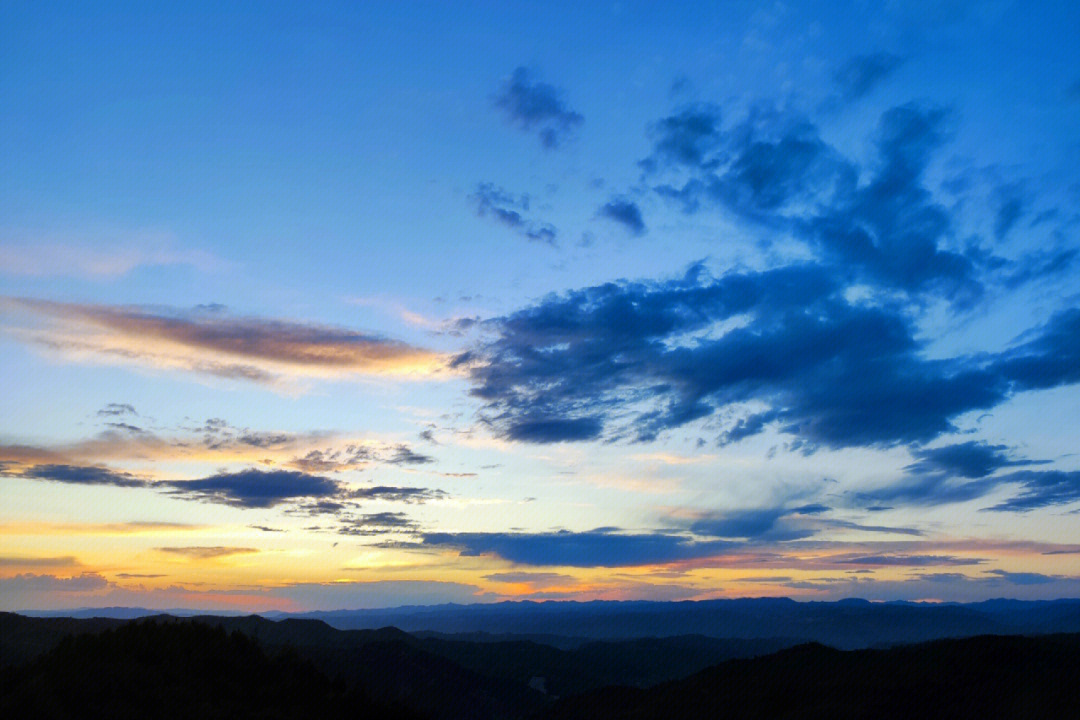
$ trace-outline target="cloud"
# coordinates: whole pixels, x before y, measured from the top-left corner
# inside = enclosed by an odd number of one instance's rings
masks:
[[[953,312],[972,306],[991,280],[1008,284],[1030,259],[1008,262],[971,241],[958,248],[953,211],[936,201],[922,177],[948,134],[948,112],[909,104],[891,108],[881,115],[874,138],[875,160],[865,168],[823,141],[814,125],[790,113],[759,106],[738,123],[726,128],[715,105],[692,105],[650,126],[653,151],[640,165],[658,193],[681,201],[689,212],[706,203],[721,207],[761,228],[801,240],[817,259],[763,270],[732,271],[713,278],[697,263],[683,277],[662,281],[617,281],[549,296],[516,312],[481,323],[492,334],[450,362],[471,380],[471,394],[484,404],[479,416],[500,438],[537,443],[625,439],[650,442],[661,433],[725,412],[717,442],[733,443],[769,430],[796,436],[801,449],[922,445],[957,429],[954,420],[965,413],[995,407],[1019,392],[1080,382],[1080,309],[1063,310],[1001,352],[930,358],[915,319],[928,303],[944,301]],[[995,484],[970,474],[1005,468],[1004,449],[973,444],[919,451],[906,483],[880,499],[975,498]]]
[[[997,570],[990,570],[987,572],[1004,580],[1009,583],[1017,585],[1038,585],[1051,583],[1060,579],[1065,579],[1060,576],[1051,576],[1043,574],[1030,572],[1011,572],[999,569]]]
[[[5,464],[0,470],[4,475],[82,485],[108,485],[120,487],[146,487],[148,482],[129,473],[96,466],[82,466],[58,464],[35,465],[12,472],[12,468]]]
[[[602,430],[602,423],[598,417],[581,417],[573,418],[537,415],[524,415],[506,424],[505,437],[512,440],[539,443],[550,443],[589,440],[599,437]]]
[[[523,214],[530,210],[530,197],[526,195],[515,196],[490,183],[481,183],[470,198],[475,202],[478,216],[489,217],[520,234],[528,240],[556,245],[557,230],[550,224],[530,219]]]
[[[674,115],[662,119],[651,126],[648,132],[654,141],[654,155],[640,163],[646,171],[656,171],[661,164],[672,164],[707,168],[716,166],[715,161],[706,162],[706,156],[722,142],[719,108],[713,105],[699,104],[684,109]]]
[[[1017,390],[1043,389],[1080,382],[1080,308],[1071,308],[1052,315],[1047,323],[1031,332],[1032,339],[1003,353],[995,359],[992,369],[1012,383]]]
[[[104,232],[76,237],[65,237],[52,234],[31,234],[0,227],[3,240],[0,244],[0,274],[33,277],[69,277],[99,280],[109,280],[126,275],[137,269],[150,267],[189,266],[204,272],[220,269],[225,265],[220,259],[207,252],[194,249],[177,249],[173,239],[166,234],[144,231],[118,231],[131,237],[120,242],[115,239],[116,232]]]
[[[0,307],[10,319],[2,330],[16,339],[73,360],[136,365],[155,369],[178,370],[277,385],[294,378],[335,378],[363,375],[422,377],[438,374],[444,363],[439,354],[398,341],[337,327],[273,319],[231,316],[220,310],[197,309],[185,311],[56,302],[23,298],[0,298]]]
[[[185,497],[246,508],[267,508],[301,499],[338,497],[346,494],[346,488],[338,481],[297,471],[261,471],[252,469],[231,473],[224,473],[198,479],[169,481],[167,485],[181,495]]]
[[[155,549],[159,552],[181,556],[193,560],[206,560],[232,556],[258,553],[258,549],[243,547],[203,546],[188,546],[184,547],[159,547]]]
[[[720,207],[767,230],[797,237],[818,253],[821,261],[836,266],[839,274],[910,294],[946,297],[959,307],[969,306],[984,293],[978,272],[983,256],[973,250],[957,251],[948,247],[955,233],[953,218],[924,186],[922,177],[934,151],[944,142],[947,113],[939,109],[904,104],[882,114],[874,142],[878,158],[869,173],[822,140],[815,125],[802,118],[758,106],[742,122],[723,130],[719,110],[714,106],[696,106],[653,125],[653,153],[640,164],[659,195],[678,201],[690,213],[707,204]]]
[[[211,526],[196,524],[159,521],[134,521],[129,522],[95,523],[54,523],[28,522],[8,523],[0,525],[0,533],[7,535],[38,535],[62,537],[113,536],[123,536],[149,534],[155,535],[199,532],[210,528]]]
[[[242,508],[269,508],[281,505],[292,505],[309,514],[334,514],[354,507],[357,500],[374,500],[390,502],[420,503],[449,497],[439,489],[405,486],[374,486],[355,488],[339,480],[295,470],[260,470],[251,468],[234,472],[226,472],[195,479],[165,479],[153,481],[143,479],[125,472],[97,466],[23,464],[17,461],[0,462],[0,475],[81,485],[104,485],[152,489],[186,499],[222,504]]]
[[[698,536],[729,539],[740,538],[755,544],[789,542],[805,539],[829,530],[851,530],[864,532],[921,536],[921,531],[913,528],[871,525],[821,516],[832,509],[820,504],[814,503],[792,508],[783,506],[721,511],[703,511],[685,510],[669,518]]]
[[[990,508],[991,510],[1025,512],[1037,509],[1080,501],[1080,471],[1075,470],[1069,471],[1049,470],[1045,471],[1020,471],[1000,477],[1000,483],[1020,483],[1021,493]]]
[[[78,576],[68,577],[63,577],[25,573],[6,578],[0,578],[0,597],[7,599],[30,593],[82,593],[91,592],[103,589],[108,586],[108,581],[102,576],[96,573],[84,573]],[[10,607],[10,602],[5,602],[6,606]]]
[[[967,478],[982,478],[1002,468],[1019,465],[1039,464],[1045,461],[1035,461],[1010,458],[1007,447],[1002,445],[991,445],[978,441],[969,441],[933,448],[923,448],[912,450],[913,456],[918,460],[904,469],[910,473],[920,475],[934,473],[940,473]]]
[[[864,96],[893,73],[904,61],[902,57],[889,53],[883,52],[854,56],[837,69],[833,77],[845,100],[854,100]]]
[[[0,445],[0,470],[6,466],[12,472],[25,465],[96,465],[102,462],[179,462],[236,463],[278,466],[310,473],[333,473],[362,470],[377,463],[415,465],[433,462],[432,457],[416,452],[402,442],[387,442],[374,438],[343,435],[329,431],[291,432],[234,427],[222,419],[213,418],[197,425],[178,428],[171,434],[162,436],[141,428],[134,431],[105,422],[107,430],[93,437],[76,442],[48,447],[24,445]]]
[[[435,461],[431,456],[415,452],[409,447],[405,445],[400,445],[395,448],[393,455],[385,461],[390,464],[407,465],[429,464]]]
[[[103,417],[114,417],[126,415],[139,416],[133,405],[125,403],[109,403],[104,407],[96,412],[97,415]]]
[[[303,510],[334,513],[352,506],[352,500],[378,500],[394,502],[420,503],[446,497],[444,491],[419,487],[375,486],[355,489],[340,481],[298,471],[264,471],[250,469],[232,473],[224,473],[193,480],[174,480],[161,483],[184,497],[246,508],[268,508],[283,504],[295,504],[301,501],[315,501],[303,506]]]
[[[642,235],[647,230],[639,208],[635,202],[622,198],[615,198],[599,208],[597,215],[620,224],[633,235]]]
[[[1023,512],[1080,501],[1080,471],[1048,470],[1024,470],[1004,474],[980,476],[973,480],[957,480],[956,475],[945,472],[927,472],[907,475],[895,483],[873,490],[853,493],[854,502],[858,504],[886,502],[919,506],[939,505],[974,500],[983,497],[1000,488],[1014,486],[1021,492],[986,509],[994,511]],[[980,465],[968,470],[982,472]],[[917,463],[914,467],[921,468],[924,463]],[[1019,462],[1006,464],[1029,464]]]
[[[548,149],[557,148],[580,127],[584,120],[583,116],[569,107],[562,98],[562,93],[551,85],[534,80],[530,72],[525,67],[518,67],[504,83],[494,98],[494,105],[503,111],[506,121],[526,132],[537,132],[543,146]]]
[[[829,271],[819,266],[797,266],[759,272],[730,273],[713,280],[695,266],[685,277],[665,282],[611,283],[546,298],[536,305],[488,322],[496,338],[456,358],[453,364],[466,370],[473,384],[472,394],[486,403],[485,419],[505,438],[532,442],[595,439],[617,419],[616,435],[649,441],[662,431],[713,415],[718,408],[764,402],[770,409],[746,415],[720,437],[728,441],[760,432],[770,425],[811,442],[835,447],[927,441],[953,428],[950,418],[966,411],[995,406],[1008,395],[1009,379],[968,359],[926,360],[908,319],[897,310],[853,303],[844,298]],[[735,321],[739,324],[717,336],[716,327]],[[652,408],[634,414],[643,404]]]
[[[403,513],[397,512],[379,512],[347,517],[342,520],[337,532],[344,535],[365,536],[374,536],[397,532],[416,533],[419,529],[418,524]]]
[[[770,429],[797,436],[807,449],[926,443],[956,429],[952,419],[969,411],[993,408],[1018,392],[1080,382],[1080,308],[1061,312],[1001,353],[929,358],[904,305],[868,302],[847,292],[848,287],[830,266],[806,264],[759,271],[730,272],[713,278],[696,264],[683,276],[664,281],[618,281],[550,296],[511,314],[486,321],[489,337],[451,362],[472,381],[471,394],[485,404],[480,417],[505,439],[537,443],[626,438],[646,442],[667,431],[726,410],[732,416],[718,434],[719,442],[734,442]],[[920,467],[951,465],[1002,467],[1002,450],[971,443],[954,448],[917,451]],[[923,474],[917,480],[929,489],[943,479]],[[957,493],[981,494],[973,487],[958,488]]]
[[[482,577],[492,582],[527,585],[539,589],[561,586],[574,585],[577,581],[571,576],[559,573],[541,572],[504,572],[492,573]]]
[[[447,497],[446,493],[441,490],[417,487],[381,486],[371,486],[348,491],[348,497],[363,500],[377,500],[422,503],[429,500],[440,499]]]
[[[17,568],[66,567],[72,567],[79,566],[82,564],[73,556],[29,557],[22,556],[18,557],[8,556],[0,557],[0,568]]]
[[[690,530],[697,535],[724,538],[749,538],[757,540],[771,540],[778,541],[799,539],[814,535],[817,531],[810,527],[780,522],[791,513],[781,508],[756,509],[703,514],[690,525]]]
[[[517,564],[536,566],[591,567],[613,567],[658,564],[713,555],[729,547],[730,543],[718,541],[695,541],[680,535],[661,533],[635,534],[622,534],[606,527],[592,531],[580,532],[563,531],[542,533],[426,533],[420,538],[423,546],[444,547],[456,550],[463,556],[493,555]]]
[[[954,566],[975,565],[985,563],[984,559],[960,557],[948,555],[905,555],[877,554],[875,555],[852,555],[830,558],[832,562],[844,565],[858,565],[884,567],[897,566]]]
[[[996,193],[996,199],[998,206],[994,222],[994,236],[999,241],[1003,240],[1027,209],[1027,199],[1023,191],[1023,186],[1017,182],[999,187]]]

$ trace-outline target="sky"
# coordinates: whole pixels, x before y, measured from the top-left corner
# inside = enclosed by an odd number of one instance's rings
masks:
[[[298,611],[511,600],[685,600],[733,597],[955,601],[1080,597],[1080,6],[1070,2],[831,2],[759,3],[4,3],[0,64],[0,610],[122,607]]]

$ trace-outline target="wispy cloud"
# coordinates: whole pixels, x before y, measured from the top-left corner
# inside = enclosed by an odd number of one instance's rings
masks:
[[[544,147],[550,149],[557,148],[571,136],[584,121],[583,116],[569,107],[563,99],[560,91],[552,85],[535,80],[529,70],[519,66],[504,83],[494,98],[494,105],[504,112],[507,121],[524,131],[537,133]]]
[[[882,52],[852,57],[837,69],[833,77],[845,100],[853,100],[864,96],[885,80],[904,62],[904,58],[891,53]]]
[[[23,556],[0,556],[0,569],[23,568],[39,568],[74,567],[82,565],[74,556],[51,556],[45,557]]]
[[[148,230],[119,230],[88,233],[66,234],[0,227],[0,274],[36,277],[68,277],[107,280],[122,276],[144,267],[187,265],[203,271],[212,271],[226,266],[222,260],[203,250],[178,248],[174,237],[170,233]]]
[[[180,547],[160,547],[156,549],[160,552],[179,556],[193,560],[207,560],[240,555],[246,555],[258,553],[258,549],[243,547],[208,546],[182,546]]]
[[[125,478],[136,484],[142,480],[154,479],[152,473],[135,476],[128,474],[94,475],[89,467],[107,463],[185,462],[256,465],[289,469],[312,473],[336,473],[349,470],[360,471],[373,465],[424,466],[434,464],[434,457],[419,452],[403,442],[324,431],[294,432],[237,427],[220,418],[211,418],[201,423],[174,428],[160,434],[145,428],[121,427],[112,422],[105,422],[106,430],[88,439],[54,446],[0,445],[0,469],[22,475],[21,467],[36,466],[42,468],[39,473],[61,474],[65,471],[62,466],[77,466],[83,482],[108,480],[109,484],[121,484]]]
[[[623,226],[629,232],[634,235],[641,235],[645,233],[646,227],[640,209],[636,203],[626,198],[615,198],[600,207],[597,213],[599,217],[605,218]]]
[[[516,196],[490,183],[480,183],[470,198],[475,203],[477,215],[481,217],[488,217],[520,234],[528,240],[556,245],[557,228],[547,223],[526,216],[530,209],[531,197],[526,194]]]
[[[681,535],[666,533],[623,533],[614,528],[600,528],[591,531],[581,532],[564,531],[540,533],[487,532],[481,533],[426,533],[421,538],[422,546],[451,548],[464,556],[491,555],[522,565],[566,567],[613,567],[658,564],[719,554],[723,550],[730,547],[730,543],[719,541],[697,541]]]
[[[182,310],[54,302],[48,300],[6,297],[0,299],[5,318],[3,331],[18,340],[70,360],[114,364],[129,364],[159,370],[178,370],[279,386],[299,378],[340,378],[352,376],[384,376],[404,378],[428,378],[444,372],[444,360],[441,354],[401,342],[342,328],[284,320],[234,316],[217,307]]]

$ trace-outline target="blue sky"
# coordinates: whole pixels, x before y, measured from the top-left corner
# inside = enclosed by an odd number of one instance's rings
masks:
[[[944,599],[1075,596],[1080,590],[1080,467],[1076,461],[1080,318],[1077,284],[1080,183],[1080,12],[1069,3],[829,3],[652,4],[288,4],[9,4],[0,34],[0,357],[4,370],[0,527],[5,608],[109,604],[300,609],[507,598],[692,598],[776,594],[805,598]]]

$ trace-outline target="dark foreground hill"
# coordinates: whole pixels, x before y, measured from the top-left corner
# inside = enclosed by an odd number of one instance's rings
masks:
[[[137,622],[91,634],[67,637],[45,655],[25,665],[0,669],[0,718],[222,718],[237,719],[364,718],[372,720],[417,718],[416,714],[377,702],[355,687],[333,681],[294,652],[267,654],[257,642],[240,633],[227,634],[223,629],[193,622],[173,623]]]
[[[136,620],[33,618],[0,612],[0,688],[0,718],[42,716],[19,708],[45,707],[45,717],[214,717],[208,708],[227,708],[231,717],[287,717],[300,706],[323,709],[312,717],[334,717],[343,702],[351,708],[349,717],[392,717],[406,713],[433,720],[510,720],[515,718],[866,717],[1025,717],[1072,717],[1080,694],[1080,635],[980,637],[879,650],[843,651],[781,639],[743,640],[688,636],[577,644],[568,649],[522,640],[481,641],[410,635],[394,628],[342,631],[315,620],[269,620],[256,616],[182,619],[166,616]],[[206,708],[177,701],[181,688],[210,703]],[[282,676],[305,678],[303,687],[290,686]],[[121,703],[115,707],[102,705],[112,698]]]
[[[258,616],[236,617],[202,616],[193,620],[252,638],[268,649],[292,648],[331,678],[340,678],[382,702],[406,704],[431,717],[461,720],[524,716],[544,708],[552,698],[580,693],[615,684],[645,687],[667,680],[681,678],[728,659],[757,656],[795,645],[795,641],[779,639],[731,640],[692,636],[584,643],[569,650],[531,641],[511,640],[481,642],[432,637],[418,638],[393,628],[342,631],[316,620],[286,619],[274,622]],[[26,662],[57,645],[65,635],[99,633],[131,621],[109,619],[34,618],[0,612],[0,660],[9,664]],[[138,622],[183,623],[187,620],[157,615]]]
[[[339,631],[319,621],[290,619],[274,622],[257,616],[180,618],[159,616],[130,621],[91,619],[66,621],[58,628],[59,618],[32,618],[0,612],[0,656],[23,662],[50,642],[57,642],[61,627],[89,638],[109,633],[116,622],[121,624],[120,630],[132,626],[191,627],[191,623],[247,638],[272,653],[287,650],[312,665],[323,677],[335,679],[384,705],[409,707],[419,715],[437,720],[486,720],[527,716],[548,704],[549,699],[540,691],[504,678],[479,674],[421,646],[421,641],[394,628],[363,631]]]
[[[815,719],[1002,718],[1015,719],[1080,718],[1080,635],[1057,635],[1034,638],[989,636],[936,642],[882,650],[839,651],[819,645],[805,645],[754,659],[729,661],[685,679],[663,684],[650,689],[610,688],[561,701],[543,716],[547,720],[675,720],[705,718],[752,720]]]

